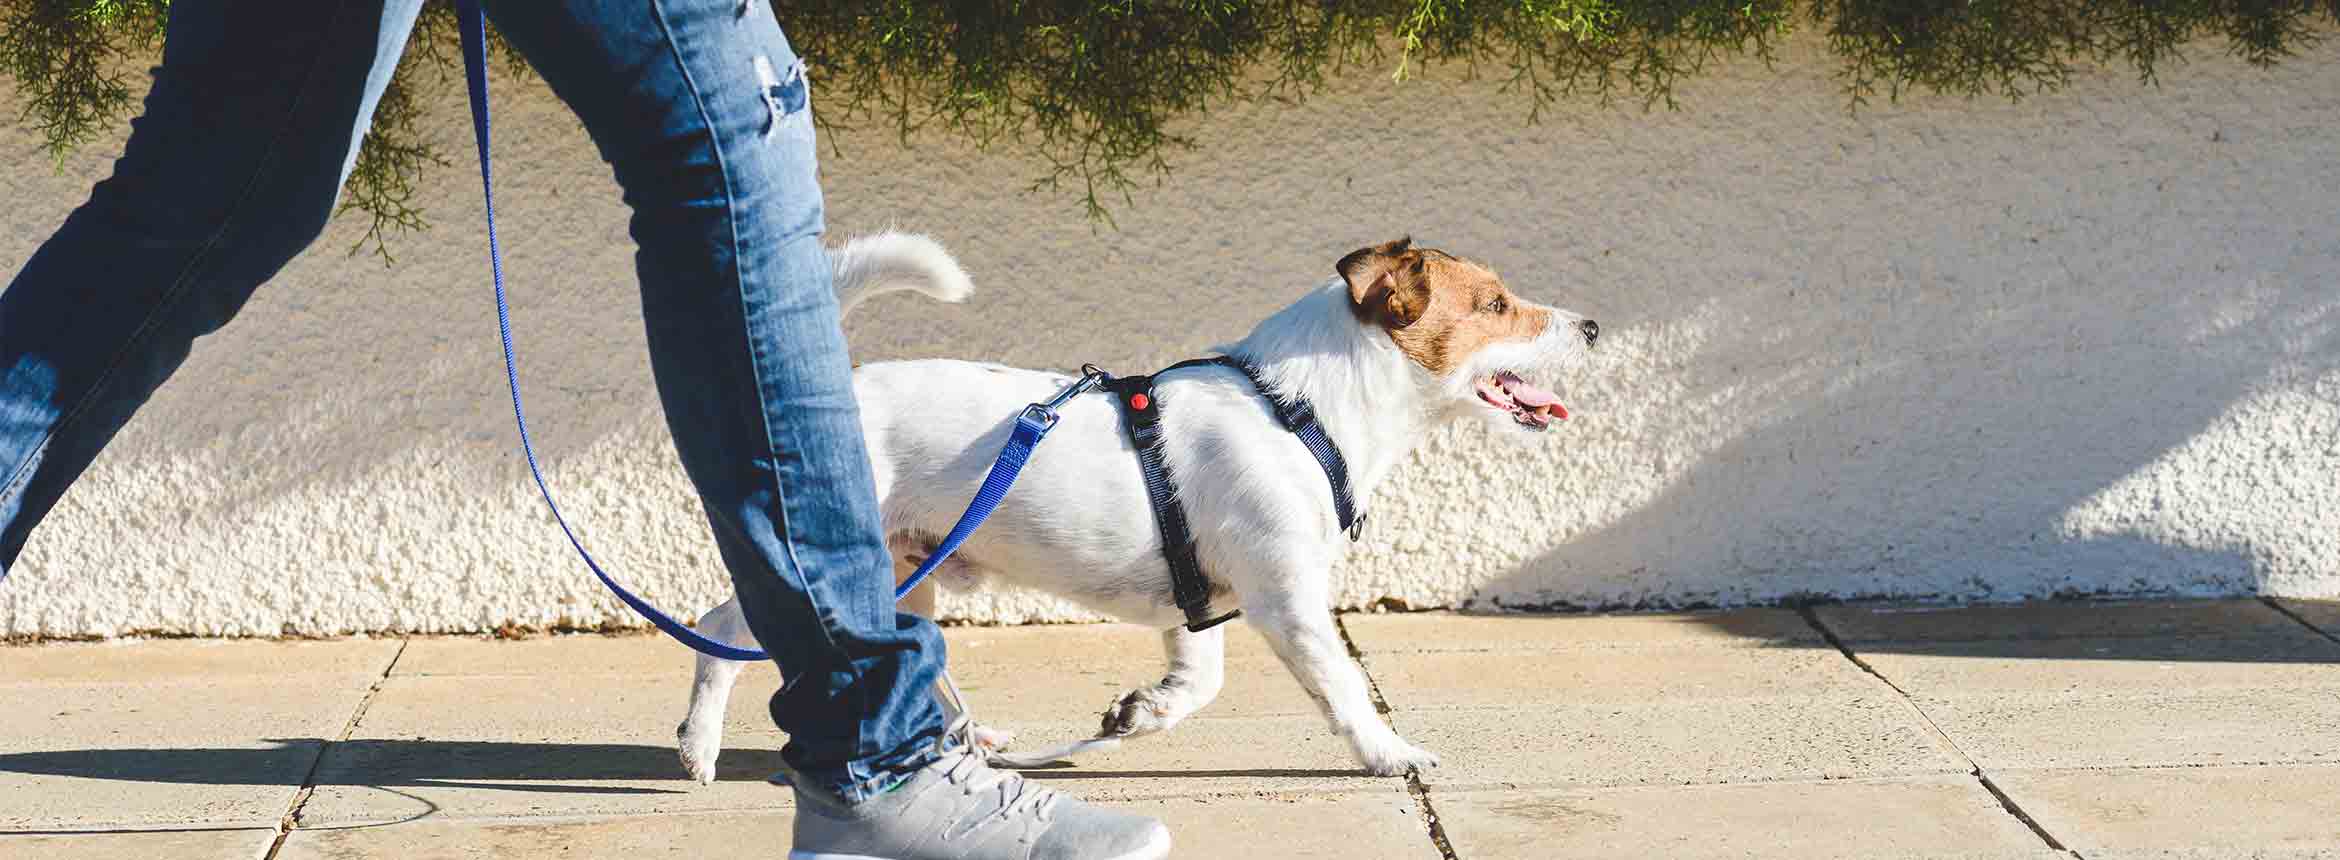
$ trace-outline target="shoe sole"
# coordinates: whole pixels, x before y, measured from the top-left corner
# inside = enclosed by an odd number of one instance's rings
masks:
[[[1109,858],[1095,858],[1095,860],[1163,860],[1168,857],[1172,844],[1167,828],[1157,827],[1151,840],[1139,849]],[[898,860],[898,858],[887,858],[868,855],[813,852],[791,850],[788,860]]]

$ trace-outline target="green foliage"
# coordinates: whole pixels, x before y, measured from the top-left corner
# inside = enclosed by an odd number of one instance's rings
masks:
[[[1970,95],[1996,94],[2014,98],[2063,86],[2079,63],[2125,62],[2147,83],[2189,42],[2208,36],[2223,36],[2228,52],[2254,65],[2269,66],[2318,38],[2313,18],[2340,22],[2340,0],[2241,0],[2125,0],[2099,3],[2004,0],[1814,0],[1811,17],[1825,28],[1831,47],[1844,58],[1848,94],[1856,105],[1883,89],[1895,98],[1909,86]]]
[[[100,135],[125,111],[132,97],[122,57],[133,51],[149,51],[159,40],[168,0],[25,0],[0,3],[0,71],[15,79],[26,102],[22,118],[40,129],[51,157],[60,161],[69,150]]]
[[[2340,22],[2340,0],[1649,0],[1377,0],[1350,3],[1222,0],[1021,0],[935,3],[906,0],[774,1],[769,4],[817,75],[823,125],[880,122],[907,137],[922,130],[957,135],[1031,156],[1044,167],[1034,189],[1077,188],[1091,217],[1110,220],[1103,199],[1168,175],[1168,154],[1195,144],[1173,125],[1216,104],[1307,97],[1343,68],[1373,65],[1402,80],[1418,68],[1443,64],[1491,75],[1523,100],[1527,122],[1568,98],[1603,104],[1620,97],[1672,108],[1676,83],[1724,53],[1769,57],[1772,44],[1799,24],[1815,26],[1839,58],[1849,108],[1909,90],[2016,98],[2062,87],[2083,64],[2120,62],[2148,83],[2189,44],[2211,36],[2248,63],[2269,65],[2318,38],[2317,23]],[[169,0],[0,0],[0,70],[14,78],[26,104],[22,119],[40,129],[53,158],[108,132],[130,104],[123,68],[156,44]],[[343,206],[373,218],[366,240],[387,260],[385,234],[423,226],[413,195],[420,172],[446,163],[416,128],[426,105],[448,93],[457,60],[452,9],[438,1],[427,8],[362,148]],[[499,55],[515,69],[523,65],[506,45]]]
[[[424,137],[417,123],[425,116],[426,92],[448,87],[460,68],[457,22],[451,3],[433,3],[419,14],[408,48],[378,101],[374,116],[347,180],[337,215],[357,209],[370,215],[369,229],[350,249],[353,256],[370,244],[387,267],[395,262],[387,243],[388,233],[423,229],[427,225],[415,200],[418,179],[425,166],[446,166],[449,162]],[[502,60],[512,73],[526,75],[527,67],[519,52],[490,31],[490,57]]]

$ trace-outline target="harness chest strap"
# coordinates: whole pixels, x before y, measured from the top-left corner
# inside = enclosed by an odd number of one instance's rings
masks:
[[[1210,615],[1211,587],[1197,560],[1194,537],[1163,454],[1164,443],[1160,420],[1161,400],[1153,388],[1156,375],[1189,367],[1216,365],[1237,368],[1270,403],[1284,427],[1298,437],[1323,469],[1331,486],[1336,515],[1343,530],[1356,541],[1365,518],[1356,511],[1344,459],[1304,398],[1279,396],[1265,384],[1254,367],[1230,355],[1183,361],[1150,375],[1114,377],[1100,386],[1114,395],[1123,417],[1123,426],[1135,450],[1163,544],[1163,552],[1171,573],[1173,600],[1186,616],[1188,631],[1199,632],[1240,616],[1240,609],[1215,617]]]

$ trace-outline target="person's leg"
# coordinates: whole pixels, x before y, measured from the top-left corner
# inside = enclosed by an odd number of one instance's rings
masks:
[[[791,735],[783,758],[798,775],[852,803],[868,797],[933,759],[944,719],[930,692],[944,659],[943,640],[930,621],[896,611],[889,586],[893,581],[822,237],[823,218],[806,84],[769,9],[735,0],[663,0],[620,5],[586,0],[489,3],[490,18],[580,118],[617,177],[629,206],[653,371],[679,456],[701,497],[752,632],[783,669],[786,685],[770,704],[774,720]]]
[[[114,172],[27,261],[0,298],[0,575],[15,562],[31,530],[111,438],[187,356],[194,339],[224,326],[257,287],[318,236],[334,209],[339,189],[422,0],[180,0],[172,4],[161,66]]]

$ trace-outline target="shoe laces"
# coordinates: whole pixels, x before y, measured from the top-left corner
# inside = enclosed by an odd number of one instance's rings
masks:
[[[942,774],[947,781],[960,785],[969,794],[996,790],[1000,806],[990,817],[1006,819],[1030,810],[1039,820],[1047,821],[1060,796],[1056,791],[1033,785],[1019,773],[989,766],[984,752],[971,735],[972,721],[962,717],[946,730],[942,751]]]

